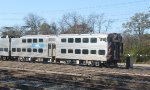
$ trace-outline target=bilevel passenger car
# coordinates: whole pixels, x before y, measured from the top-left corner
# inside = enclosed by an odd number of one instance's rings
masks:
[[[108,34],[71,34],[51,35],[30,35],[24,36],[20,38],[11,38],[10,41],[7,37],[7,39],[5,38],[1,39],[6,42],[6,45],[0,45],[3,50],[3,52],[6,47],[8,50],[7,54],[1,53],[2,51],[1,49],[0,54],[0,55],[6,58],[15,59],[23,61],[40,61],[44,62],[61,63],[73,64],[88,65],[96,66],[107,65],[117,65],[117,63],[120,59],[120,54],[122,53],[123,49],[122,38],[120,34],[115,33],[112,33]]]

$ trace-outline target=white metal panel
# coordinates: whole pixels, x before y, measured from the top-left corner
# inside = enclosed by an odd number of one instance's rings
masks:
[[[13,38],[11,44],[11,51],[13,47],[14,48],[22,48],[20,49],[24,48],[28,49],[26,48],[31,48],[33,51],[33,48],[36,48],[38,50],[40,48],[44,49],[43,50],[43,53],[39,53],[38,51],[36,52],[32,52],[34,51],[29,52],[25,51],[27,52],[21,52],[23,51],[19,52],[11,52],[11,55],[14,56],[30,57],[43,57],[47,58],[48,56],[48,48],[47,50],[48,46],[48,43],[47,45],[48,41],[47,38],[43,38],[42,37],[43,41],[42,43],[22,43],[22,39],[24,38]],[[42,44],[44,46],[41,47],[38,45]],[[26,38],[27,40],[27,37]]]
[[[9,43],[9,38],[0,38],[0,48],[5,49],[3,48],[7,48],[8,50],[8,51],[3,51],[5,50],[1,51],[0,52],[0,56],[9,56]]]
[[[108,35],[106,34],[91,34],[93,35],[87,34],[80,34],[82,35],[74,34],[67,34],[69,35],[65,34],[67,35],[62,35],[58,36],[57,46],[56,51],[56,58],[72,59],[90,60],[97,60],[106,61],[107,59],[106,60],[107,50],[107,44],[108,46],[107,42],[103,41],[100,41],[100,38],[107,38]],[[81,43],[67,43],[69,42],[63,43],[61,42],[61,38],[82,38],[80,39],[85,38],[97,38],[97,43],[82,43],[82,41],[81,39]],[[79,49],[84,50],[82,49],[87,49],[89,50],[89,54],[82,54],[82,52],[81,50],[81,54],[75,54],[75,49]],[[62,54],[61,51],[61,49],[67,49],[65,50],[72,49],[73,49],[74,52],[72,53],[68,53],[66,50],[66,54]],[[105,50],[105,55],[98,55],[98,50]],[[90,54],[90,50],[96,50],[97,52],[97,54]]]

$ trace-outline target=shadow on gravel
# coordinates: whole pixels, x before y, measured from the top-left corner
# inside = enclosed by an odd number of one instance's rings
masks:
[[[57,74],[42,74],[33,72],[29,72],[21,70],[16,71],[10,70],[0,70],[0,78],[1,82],[0,83],[0,87],[13,88],[17,88],[23,90],[50,90],[48,89],[55,90],[99,90],[103,89],[116,90],[149,90],[150,86],[150,77],[142,76],[135,76],[111,74],[102,74],[100,73],[95,75],[87,76],[77,76],[73,75]],[[6,89],[1,89],[4,90]],[[12,83],[10,83],[11,81]],[[13,85],[11,84],[13,83]]]

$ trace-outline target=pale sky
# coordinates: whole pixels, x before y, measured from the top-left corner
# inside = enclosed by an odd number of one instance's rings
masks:
[[[150,0],[1,0],[0,3],[0,27],[7,26],[11,26],[18,25],[23,26],[24,24],[24,17],[25,17],[30,13],[36,14],[46,19],[49,23],[54,21],[56,22],[60,20],[63,14],[71,12],[75,12],[85,17],[92,13],[99,14],[104,13],[106,19],[110,19],[114,20],[114,23],[112,25],[111,30],[108,31],[111,32],[122,32],[122,24],[123,22],[127,22],[131,16],[132,16],[136,13],[141,12],[148,12],[150,9]]]

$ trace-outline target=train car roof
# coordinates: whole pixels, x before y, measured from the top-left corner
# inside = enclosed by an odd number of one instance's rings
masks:
[[[42,38],[46,37],[44,38],[49,37],[53,37],[51,36],[55,37],[57,35],[26,35],[21,37],[22,38],[33,38],[44,37]]]
[[[57,36],[60,37],[58,36],[63,37],[67,37],[80,36],[90,36],[88,37],[93,36],[98,36],[107,37],[109,35],[107,34],[61,34]]]
[[[47,38],[52,37],[68,37],[72,36],[70,37],[77,36],[97,36],[106,37],[110,34],[112,33],[98,33],[96,34],[60,34],[56,35],[52,34],[48,35],[27,35],[20,37],[23,38],[29,38],[34,37],[32,38],[37,38],[41,37],[44,38],[49,37]]]

